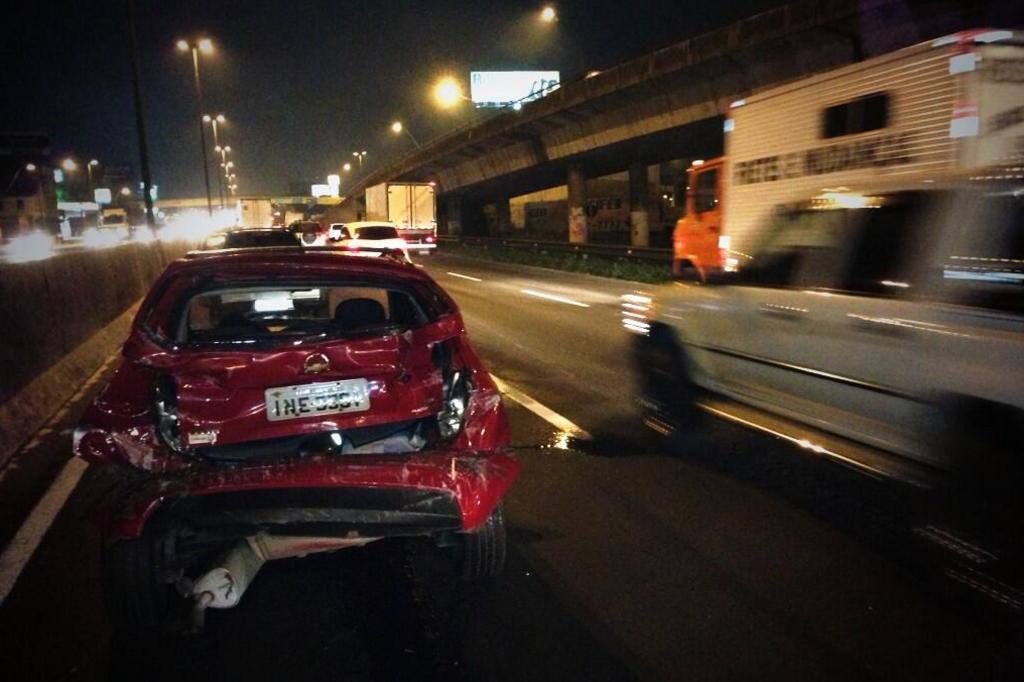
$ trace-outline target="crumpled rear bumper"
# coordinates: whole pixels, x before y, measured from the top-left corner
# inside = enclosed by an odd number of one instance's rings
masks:
[[[123,493],[106,516],[104,531],[108,541],[137,538],[150,522],[168,526],[182,524],[206,531],[217,530],[242,535],[260,531],[283,535],[320,535],[362,537],[427,534],[446,530],[469,531],[483,524],[520,472],[520,463],[506,451],[482,453],[436,452],[401,455],[345,456],[321,455],[266,464],[234,467],[199,465],[177,473],[146,477]]]

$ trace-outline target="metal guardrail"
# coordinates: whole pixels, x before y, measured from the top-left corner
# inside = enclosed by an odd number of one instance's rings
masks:
[[[497,247],[538,252],[573,253],[582,256],[597,256],[658,263],[671,263],[673,250],[666,248],[634,247],[635,246],[608,244],[584,244],[498,237],[455,236],[439,235],[437,239],[441,243],[457,243],[470,246]]]

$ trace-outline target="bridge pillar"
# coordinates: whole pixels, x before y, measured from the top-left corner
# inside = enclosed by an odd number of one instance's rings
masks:
[[[582,166],[578,164],[571,164],[568,169],[567,179],[568,197],[568,221],[569,243],[588,243],[588,229],[586,207],[587,198],[586,179],[584,175]]]
[[[457,236],[461,235],[463,231],[462,218],[462,204],[461,197],[457,196],[452,196],[447,198],[445,202],[447,233],[450,236]]]
[[[495,203],[497,223],[497,229],[499,236],[507,236],[511,229],[511,215],[510,202],[508,197],[501,197]]]
[[[648,165],[639,163],[629,165],[629,201],[631,236],[631,246],[644,247],[649,246],[649,225],[648,202],[649,189],[648,182]]]

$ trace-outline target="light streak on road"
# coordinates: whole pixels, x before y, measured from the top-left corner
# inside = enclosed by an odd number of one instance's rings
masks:
[[[564,297],[535,290],[531,289],[521,289],[521,293],[543,299],[547,300],[589,309],[589,304]]]
[[[475,277],[454,272],[446,272],[446,274],[454,277],[463,279],[475,282],[481,282],[484,281],[480,278]]]

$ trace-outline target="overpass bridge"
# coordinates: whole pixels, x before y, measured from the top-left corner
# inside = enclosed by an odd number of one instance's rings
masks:
[[[628,194],[628,201],[612,202],[629,228],[619,236],[638,247],[652,242],[651,228],[672,225],[672,213],[679,211],[655,167],[671,161],[684,168],[690,160],[721,154],[723,147],[723,122],[730,103],[761,90],[966,28],[996,24],[1019,25],[1022,11],[1009,3],[986,0],[969,3],[946,0],[800,0],[705,34],[700,35],[568,84],[516,111],[505,111],[435,139],[395,163],[368,176],[348,194],[358,198],[367,186],[389,181],[435,181],[438,190],[440,231],[452,234],[507,234],[514,229],[512,198],[528,194],[558,188],[535,196],[541,205],[564,200],[564,233],[575,243],[607,238],[591,231],[592,222],[607,204],[587,199],[596,178],[620,173],[617,185],[596,192]]]

